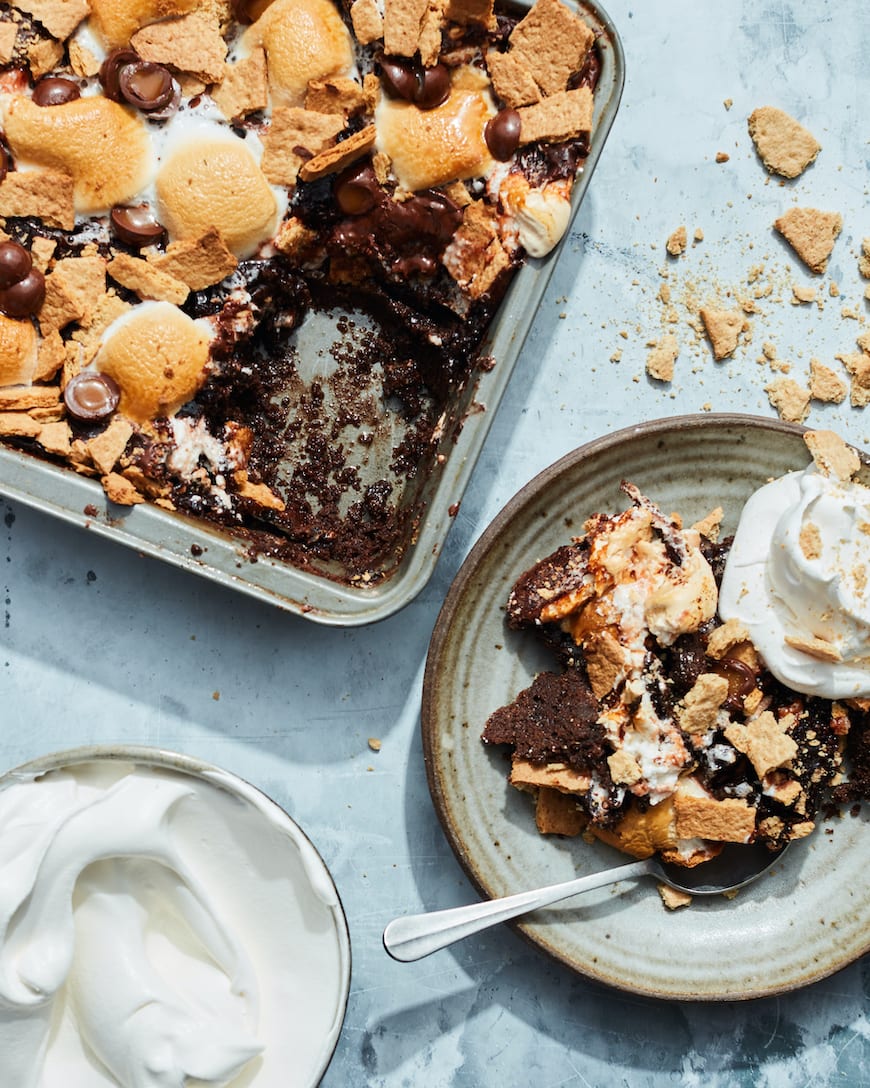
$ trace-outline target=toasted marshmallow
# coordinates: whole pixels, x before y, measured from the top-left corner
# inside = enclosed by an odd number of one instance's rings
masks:
[[[273,105],[303,107],[309,81],[351,75],[354,69],[354,55],[352,39],[335,5],[328,0],[274,0],[263,14],[245,33],[241,47],[247,51],[261,46],[266,50],[269,82]]]
[[[202,237],[211,227],[218,227],[227,246],[237,257],[249,257],[262,242],[272,237],[277,229],[280,212],[278,201],[251,152],[243,140],[229,133],[217,133],[187,140],[176,140],[168,150],[155,180],[160,219],[173,240]]]
[[[149,302],[142,304],[115,321],[108,329],[94,363],[95,368],[113,378],[121,389],[120,411],[131,420],[142,423],[164,416],[171,416],[197,392],[207,376],[211,337],[207,328],[168,302]]]
[[[109,49],[128,45],[131,37],[140,28],[160,19],[186,14],[195,9],[201,0],[90,0],[91,13],[89,22],[105,46]]]
[[[31,320],[15,320],[0,313],[0,387],[30,384],[35,369],[37,358],[37,333]]]
[[[388,155],[392,162],[392,169],[402,187],[410,191],[417,191],[457,180],[483,176],[492,168],[493,162],[484,138],[485,124],[495,112],[490,95],[486,92],[458,86],[454,83],[449,98],[441,105],[431,110],[422,110],[408,102],[382,95],[376,110],[377,150]]]
[[[38,106],[26,96],[14,96],[6,104],[3,117],[6,137],[18,166],[46,167],[69,175],[74,179],[76,212],[88,214],[106,212],[114,205],[131,200],[146,182],[151,167],[151,145],[143,122],[136,113],[102,96],[86,97],[48,108]]]
[[[571,214],[570,194],[572,183],[568,180],[557,181],[541,187],[531,187],[523,174],[509,173],[499,189],[499,197],[507,216],[505,227],[508,233],[515,232],[518,243],[533,257],[544,257],[558,244],[567,229]]]

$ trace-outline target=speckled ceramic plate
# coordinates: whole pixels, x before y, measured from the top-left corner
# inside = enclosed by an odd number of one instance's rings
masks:
[[[806,465],[809,460],[798,427],[750,416],[706,415],[655,421],[602,438],[574,451],[535,478],[512,499],[481,537],[456,577],[434,630],[424,681],[422,723],[427,775],[436,810],[460,863],[482,895],[492,897],[556,882],[628,861],[613,848],[576,839],[544,838],[536,832],[531,800],[508,785],[505,751],[483,746],[479,735],[490,712],[513,699],[550,660],[528,635],[507,630],[503,608],[517,575],[579,531],[589,514],[623,509],[627,504],[617,487],[627,477],[668,511],[679,511],[689,523],[719,504],[725,509],[725,531],[734,531],[743,502],[765,479]],[[866,816],[845,816],[822,825],[812,837],[795,844],[771,872],[731,901],[719,896],[671,913],[665,910],[651,880],[613,885],[517,922],[519,930],[541,949],[581,973],[628,991],[674,999],[743,999],[788,991],[835,972],[870,949],[870,836]]]

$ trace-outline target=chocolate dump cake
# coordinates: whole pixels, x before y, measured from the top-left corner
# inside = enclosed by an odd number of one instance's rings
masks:
[[[494,10],[492,0],[454,0],[434,5],[412,0],[246,0],[26,0],[0,9],[0,438],[101,481],[109,499],[124,506],[145,502],[209,519],[248,539],[257,550],[344,580],[370,582],[386,576],[422,513],[412,500],[435,457],[451,409],[479,363],[483,338],[516,267],[553,249],[567,227],[573,182],[588,152],[600,55],[593,30],[561,0],[537,0],[531,10]],[[389,451],[384,464],[366,455],[376,445]]]
[[[629,482],[621,485],[632,504],[621,514],[592,516],[583,533],[520,575],[507,602],[507,624],[545,641],[559,669],[541,673],[508,705],[494,711],[484,726],[483,741],[511,748],[510,783],[535,795],[537,826],[542,833],[590,834],[640,858],[658,852],[667,860],[693,866],[716,855],[723,843],[763,843],[774,849],[809,834],[829,804],[856,801],[867,795],[870,724],[870,605],[865,592],[870,549],[870,489],[850,479],[859,468],[857,456],[830,432],[809,432],[806,439],[816,465],[773,482],[749,500],[735,536],[718,541],[721,509],[690,528],[666,514]]]

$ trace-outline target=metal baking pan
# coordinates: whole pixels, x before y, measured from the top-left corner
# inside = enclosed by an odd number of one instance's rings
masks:
[[[121,508],[108,501],[99,483],[29,454],[0,445],[0,491],[8,497],[184,569],[323,624],[354,627],[385,618],[405,606],[421,591],[431,576],[492,421],[565,240],[543,260],[529,259],[516,273],[482,344],[480,357],[493,359],[492,367],[476,369],[445,417],[441,439],[414,482],[413,492],[400,496],[401,503],[414,503],[415,517],[408,520],[408,535],[397,550],[394,563],[387,562],[382,577],[371,585],[346,583],[329,572],[311,572],[253,551],[250,543],[210,523],[146,504]],[[616,30],[606,13],[594,3],[582,2],[573,4],[596,33],[601,63],[590,152],[574,187],[572,222],[584,197],[619,106],[624,80],[624,53]],[[330,352],[320,329],[300,345],[300,355],[305,363],[323,358]],[[531,7],[531,0],[515,5],[521,9]]]

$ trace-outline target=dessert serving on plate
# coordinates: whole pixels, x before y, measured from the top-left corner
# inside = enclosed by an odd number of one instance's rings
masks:
[[[721,510],[687,528],[676,514],[666,514],[629,482],[622,485],[633,505],[619,515],[597,514],[585,523],[585,532],[527,570],[515,584],[507,604],[508,625],[533,631],[554,652],[561,671],[543,672],[509,704],[491,713],[482,737],[487,743],[511,746],[510,783],[535,795],[537,826],[542,833],[591,834],[639,858],[658,852],[667,860],[694,866],[716,855],[724,843],[763,843],[774,849],[812,832],[826,804],[859,800],[867,788],[866,744],[870,690],[870,602],[866,593],[870,554],[870,490],[853,479],[859,468],[858,456],[830,431],[806,433],[815,465],[768,484],[748,500],[734,538],[718,541]]]
[[[135,5],[112,0],[25,0],[0,11],[0,438],[100,481],[109,499],[123,506],[146,502],[208,519],[243,535],[257,551],[349,581],[372,583],[422,514],[407,497],[435,458],[451,407],[479,360],[481,344],[514,271],[527,259],[547,255],[568,227],[574,180],[588,152],[601,57],[595,34],[577,11],[558,0],[539,0],[529,9],[494,10],[491,0],[457,0],[435,5],[406,0],[354,0],[343,8],[327,0],[143,0]],[[320,349],[306,351],[297,337],[322,318]],[[368,454],[377,446],[388,450],[381,464]]]

